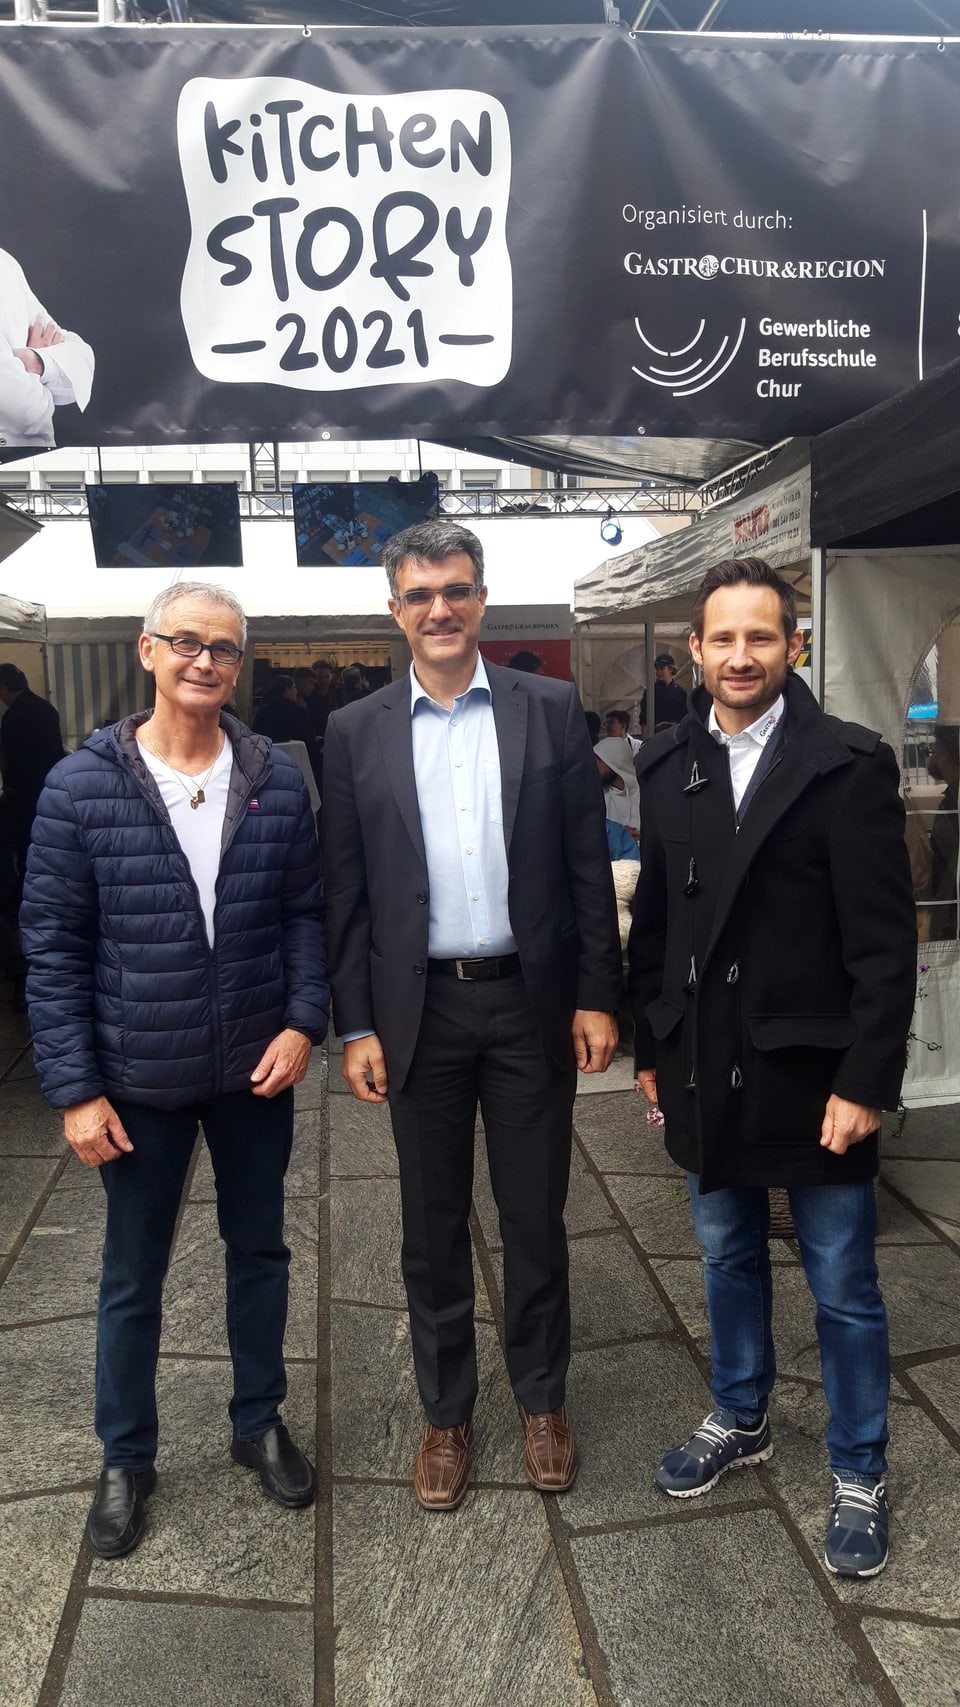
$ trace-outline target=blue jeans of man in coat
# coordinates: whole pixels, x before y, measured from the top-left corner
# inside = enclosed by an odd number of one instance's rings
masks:
[[[790,1187],[788,1195],[806,1277],[817,1306],[816,1323],[824,1388],[830,1413],[826,1437],[832,1470],[878,1475],[886,1469],[889,1346],[886,1315],[875,1258],[876,1210],[873,1182]],[[688,1175],[695,1231],[703,1252],[712,1345],[712,1389],[716,1405],[746,1417],[765,1412],[776,1372],[772,1327],[772,1277],[768,1243],[769,1205],[766,1189],[724,1188],[701,1195],[696,1174]]]
[[[162,1110],[116,1101],[114,1105],[134,1146],[133,1152],[100,1166],[108,1205],[98,1317],[95,1422],[104,1450],[104,1464],[142,1472],[155,1462],[158,1434],[156,1375],[160,1340],[162,1291],[182,1193],[199,1126],[203,1125],[216,1179],[219,1230],[226,1247],[226,1324],[234,1374],[234,1391],[229,1411],[237,1437],[250,1441],[277,1424],[287,1385],[282,1350],[286,1320],[290,1253],[283,1240],[283,1183],[293,1141],[293,1092],[291,1088],[268,1100],[245,1091],[181,1109]]]

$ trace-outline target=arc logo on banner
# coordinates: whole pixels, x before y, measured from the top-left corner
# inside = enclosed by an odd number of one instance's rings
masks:
[[[504,105],[485,93],[456,88],[380,96],[337,94],[291,78],[258,77],[241,79],[194,78],[182,88],[177,119],[179,159],[193,229],[182,281],[181,310],[194,364],[212,381],[269,383],[327,392],[440,378],[487,386],[500,382],[510,367],[513,313],[511,264],[505,234],[511,177],[510,131]]]

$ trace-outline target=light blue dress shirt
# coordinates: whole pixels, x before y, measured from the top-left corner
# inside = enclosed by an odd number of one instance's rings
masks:
[[[508,871],[503,829],[500,759],[490,687],[482,659],[479,654],[471,683],[448,710],[433,700],[421,686],[411,665],[411,707],[413,759],[429,883],[429,922],[428,953],[431,958],[489,957],[516,951],[507,905]]]

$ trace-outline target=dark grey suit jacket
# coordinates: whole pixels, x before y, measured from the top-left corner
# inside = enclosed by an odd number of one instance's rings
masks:
[[[509,870],[508,907],[526,984],[548,1054],[560,1065],[571,1060],[571,1020],[576,1008],[614,1012],[620,1005],[622,962],[600,783],[580,701],[572,684],[508,670],[486,662],[500,753],[504,834]],[[409,676],[332,714],[325,740],[323,818],[328,945],[337,1032],[372,1030],[380,1036],[392,1085],[401,1087],[411,1063],[422,1017],[428,950],[428,880],[413,762]]]

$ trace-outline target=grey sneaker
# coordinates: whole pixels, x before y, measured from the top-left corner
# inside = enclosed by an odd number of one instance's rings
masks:
[[[654,1471],[654,1480],[663,1492],[673,1497],[688,1498],[703,1494],[713,1488],[725,1470],[753,1465],[769,1460],[774,1453],[766,1413],[756,1427],[750,1430],[740,1427],[733,1411],[721,1409],[710,1414],[685,1444],[667,1452]]]
[[[884,1477],[850,1472],[834,1472],[832,1505],[826,1533],[824,1558],[827,1570],[844,1577],[867,1578],[878,1575],[886,1566],[888,1555],[888,1510]]]

